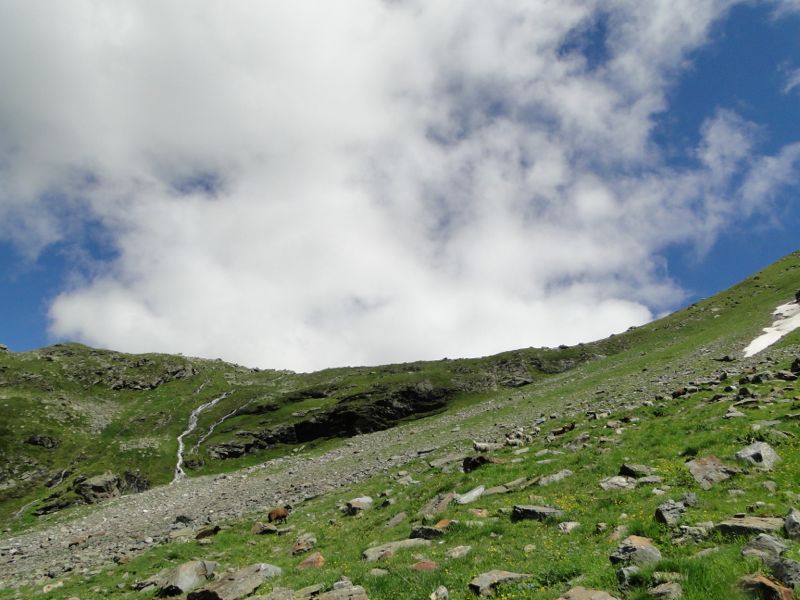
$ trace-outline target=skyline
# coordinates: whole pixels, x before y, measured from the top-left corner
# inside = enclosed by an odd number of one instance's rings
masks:
[[[199,2],[191,12],[175,2],[156,12],[130,2],[102,7],[89,2],[56,7],[40,2],[3,4],[0,13],[0,77],[12,83],[0,99],[0,274],[3,286],[1,342],[19,351],[66,339],[128,352],[179,352],[260,367],[298,370],[490,354],[521,347],[573,344],[625,330],[717,292],[798,248],[800,135],[800,2],[500,2],[473,4],[360,1],[336,9],[300,2],[290,7],[244,3],[235,12]]]

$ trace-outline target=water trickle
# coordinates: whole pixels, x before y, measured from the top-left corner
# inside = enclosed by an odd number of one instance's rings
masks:
[[[206,410],[211,408],[221,401],[229,396],[233,392],[229,391],[195,408],[190,415],[187,427],[177,438],[178,443],[177,460],[174,472],[172,483],[179,481],[185,477],[185,473],[183,469],[185,444],[184,446],[184,437],[190,434],[196,429],[199,415]]]

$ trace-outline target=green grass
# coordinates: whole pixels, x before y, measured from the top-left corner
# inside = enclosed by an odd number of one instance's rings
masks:
[[[335,369],[309,374],[251,370],[220,362],[148,355],[152,363],[137,368],[156,372],[169,362],[188,362],[199,372],[191,378],[173,381],[150,391],[114,391],[90,381],[84,373],[140,358],[69,345],[72,355],[43,361],[41,352],[0,355],[0,407],[10,411],[10,418],[0,426],[0,455],[48,472],[71,465],[76,474],[140,468],[155,484],[171,479],[177,437],[194,407],[230,388],[234,393],[202,417],[196,435],[186,441],[190,448],[215,420],[238,407],[274,402],[276,410],[258,415],[238,415],[224,422],[200,449],[201,457],[208,445],[237,439],[236,431],[294,423],[297,410],[330,409],[346,398],[382,387],[392,389],[422,381],[456,389],[443,412],[448,414],[492,400],[493,409],[458,421],[464,432],[491,422],[520,422],[529,427],[535,415],[611,407],[612,417],[635,416],[642,420],[619,436],[599,422],[577,417],[578,427],[552,445],[557,448],[588,431],[592,448],[556,456],[552,464],[538,465],[534,453],[547,445],[539,438],[519,463],[509,449],[498,454],[507,463],[487,466],[472,473],[440,473],[421,460],[405,467],[421,484],[408,487],[397,486],[393,472],[305,504],[290,517],[298,532],[313,531],[328,562],[322,570],[300,573],[294,567],[303,558],[288,556],[294,537],[250,536],[251,521],[233,522],[207,546],[176,543],[158,547],[124,565],[110,567],[86,578],[73,577],[51,597],[99,598],[110,593],[145,599],[149,595],[130,592],[127,584],[193,557],[218,560],[228,567],[261,560],[282,566],[287,573],[276,583],[296,589],[317,582],[329,584],[344,574],[367,589],[370,598],[426,598],[437,585],[447,585],[453,598],[468,598],[467,582],[478,573],[495,568],[530,573],[529,580],[502,588],[500,598],[555,598],[574,582],[615,592],[617,583],[608,556],[616,544],[594,529],[599,521],[653,538],[665,556],[658,569],[682,572],[686,599],[741,597],[734,583],[742,574],[759,570],[759,564],[739,557],[742,540],[711,539],[698,545],[673,545],[668,529],[652,520],[655,507],[666,498],[679,499],[685,490],[696,491],[702,501],[685,516],[684,523],[717,521],[763,500],[770,504],[756,513],[784,515],[799,490],[795,466],[800,460],[800,420],[784,420],[779,428],[797,436],[788,440],[769,439],[783,459],[773,473],[751,471],[702,492],[683,467],[687,456],[714,454],[732,463],[733,452],[765,434],[751,430],[752,421],[776,419],[800,409],[794,384],[772,381],[752,387],[762,396],[783,400],[761,409],[746,409],[746,419],[721,419],[730,402],[709,402],[725,384],[677,400],[667,399],[645,407],[640,403],[731,366],[714,359],[738,352],[772,320],[770,312],[800,289],[800,254],[795,253],[729,290],[655,322],[594,343],[558,349],[524,349],[486,358]],[[362,561],[359,554],[370,544],[405,538],[421,506],[439,491],[465,491],[479,484],[490,486],[569,468],[575,475],[551,486],[483,498],[471,506],[454,506],[443,516],[461,521],[439,543],[402,553],[379,565]],[[33,526],[38,520],[30,514],[44,494],[40,478],[11,490],[0,490],[0,515],[12,530]],[[597,481],[618,472],[621,462],[638,462],[657,467],[666,496],[654,496],[651,485],[629,492],[604,492]],[[551,524],[510,521],[506,511],[516,503],[552,503],[568,511],[564,519],[582,522],[579,530],[565,536]],[[374,496],[390,488],[395,505],[371,510],[361,518],[343,517],[335,507],[347,498],[367,494]],[[292,445],[282,445],[230,461],[207,460],[198,473],[225,472],[293,451]],[[770,369],[787,368],[789,355],[800,354],[800,332],[793,332],[767,353],[782,360]],[[19,443],[32,432],[56,435],[62,442],[56,452]],[[497,384],[498,378],[521,367],[535,381],[529,386],[511,389]],[[341,444],[340,439],[321,439],[306,443],[304,451],[313,456]],[[411,572],[416,554],[437,561],[441,569],[433,573]],[[653,569],[643,571],[641,586],[625,592],[625,598],[645,598]],[[474,550],[464,559],[445,559],[447,548],[471,544]],[[389,531],[383,524],[402,510],[411,518]],[[691,558],[699,549],[718,544],[720,552],[700,560]],[[122,449],[118,442],[135,442],[150,439],[151,446]],[[473,506],[486,509],[491,516],[480,520],[467,511]],[[762,485],[767,478],[777,483],[778,492],[770,496]],[[562,417],[543,424],[545,432],[571,419]],[[377,565],[391,573],[380,579],[368,574]],[[302,397],[307,390],[326,390],[324,397]],[[439,416],[425,418],[435,436]],[[13,514],[30,501],[35,503],[18,517]],[[466,521],[483,521],[483,527],[467,526]],[[409,448],[425,441],[410,439]],[[600,443],[603,436],[617,443]]]

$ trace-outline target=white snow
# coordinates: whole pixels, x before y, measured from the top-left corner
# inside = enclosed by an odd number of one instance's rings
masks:
[[[752,341],[744,350],[744,357],[750,357],[765,349],[792,331],[800,327],[800,303],[794,302],[790,302],[776,308],[773,314],[777,317],[772,326],[763,329],[764,333]]]

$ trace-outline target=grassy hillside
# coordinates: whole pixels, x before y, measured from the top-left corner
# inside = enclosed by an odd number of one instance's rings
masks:
[[[194,472],[229,471],[302,446],[311,457],[331,445],[314,436],[314,423],[340,424],[337,437],[392,425],[380,417],[393,407],[411,405],[423,410],[395,413],[396,421],[425,417],[442,449],[404,468],[416,484],[395,470],[342,492],[305,502],[289,519],[297,530],[287,537],[250,534],[252,520],[231,522],[206,546],[194,541],[161,545],[128,563],[65,580],[52,597],[95,598],[111,593],[146,599],[151,593],[130,591],[130,583],[191,558],[218,560],[227,568],[259,561],[280,565],[286,573],[274,584],[294,589],[315,583],[331,584],[343,574],[366,588],[370,598],[427,598],[437,585],[447,585],[451,598],[473,597],[466,583],[478,573],[498,568],[529,574],[522,582],[501,588],[503,598],[556,598],[574,583],[606,590],[621,598],[645,598],[659,571],[679,572],[685,598],[744,598],[734,584],[742,574],[769,570],[757,560],[741,558],[742,539],[726,537],[712,530],[687,541],[680,529],[657,523],[653,511],[664,501],[694,491],[699,503],[687,509],[679,524],[716,523],[736,513],[782,516],[800,501],[797,469],[800,401],[795,383],[765,376],[757,383],[738,384],[739,377],[788,369],[794,357],[800,355],[800,332],[795,332],[753,360],[741,360],[741,350],[772,320],[771,311],[800,290],[800,254],[796,252],[729,290],[655,322],[599,342],[561,349],[527,349],[481,359],[451,360],[369,368],[336,369],[310,374],[250,370],[219,362],[160,356],[135,357],[70,345],[0,356],[3,403],[13,412],[2,433],[2,452],[14,464],[51,473],[67,467],[74,475],[138,469],[155,484],[171,479],[177,438],[194,407],[227,391],[232,393],[201,418],[196,434],[186,439],[190,449],[222,415],[229,415],[189,458],[202,458]],[[506,447],[491,454],[498,462],[467,473],[430,467],[429,462],[450,452],[471,453],[470,432],[492,430],[498,442],[514,424],[533,436],[523,452]],[[617,527],[651,538],[664,557],[660,563],[644,568],[627,589],[621,589],[608,556],[620,542],[609,538]],[[424,518],[420,510],[433,496],[554,474],[567,468],[572,474],[559,482],[484,496],[470,504],[449,506],[437,519]],[[362,561],[360,553],[372,544],[407,538],[413,526],[442,518],[457,521],[429,546],[404,551],[378,564]],[[45,475],[12,476],[16,484],[3,490],[7,516],[33,500],[16,520],[24,524],[34,522]],[[743,473],[703,491],[686,468],[686,460],[713,454]],[[661,481],[622,491],[603,491],[598,482],[617,473],[624,462],[651,466]],[[733,453],[757,439],[769,442],[783,459],[766,473],[733,460]],[[322,569],[296,570],[304,556],[289,555],[297,533],[313,532],[326,561]],[[513,505],[550,504],[565,511],[555,522],[511,521]],[[336,508],[349,498],[371,495],[377,504],[358,517],[345,516]],[[235,459],[213,459],[207,450],[243,442],[263,441]],[[437,419],[477,402],[492,402],[492,410],[459,417],[458,428]],[[756,400],[739,408],[744,416],[725,418],[742,384],[753,392]],[[53,450],[23,442],[32,433],[60,438]],[[166,380],[151,390],[124,389],[148,378]],[[424,558],[436,562],[435,570],[421,573],[410,568]],[[471,545],[466,558],[447,558],[448,549]],[[557,522],[579,522],[572,534],[561,533]],[[270,444],[281,430],[301,438]],[[573,422],[576,428],[562,435],[547,434]],[[386,522],[403,511],[407,517],[389,528]],[[716,546],[717,552],[696,559],[697,551]],[[411,437],[406,443],[419,447],[432,441]],[[384,577],[369,574],[375,566],[389,571]],[[674,399],[671,393],[682,386],[690,391]],[[785,555],[800,560],[796,544]]]

